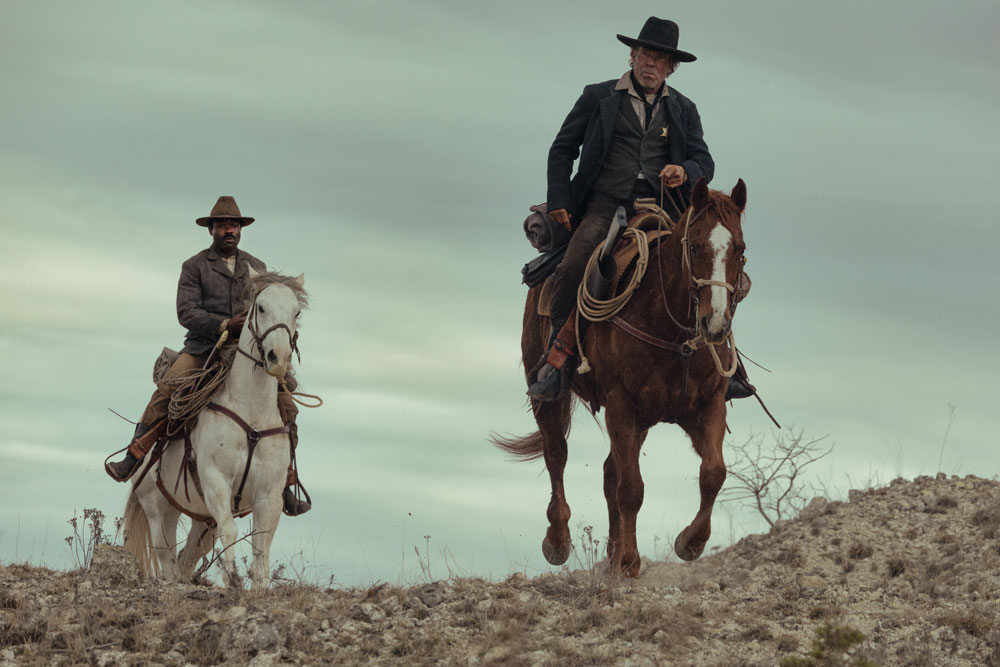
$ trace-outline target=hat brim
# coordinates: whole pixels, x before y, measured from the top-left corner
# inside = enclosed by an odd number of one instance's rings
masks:
[[[248,226],[254,222],[255,218],[251,217],[235,216],[209,216],[196,219],[196,223],[200,226],[207,227],[209,223],[215,220],[230,220],[239,221],[242,228],[243,227]]]
[[[624,35],[618,34],[617,39],[628,46],[635,48],[642,46],[655,50],[670,53],[678,62],[692,62],[698,59],[694,55],[688,52],[653,42],[628,37]]]

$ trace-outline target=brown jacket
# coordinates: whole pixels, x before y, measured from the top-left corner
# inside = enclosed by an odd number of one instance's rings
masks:
[[[177,314],[179,323],[188,330],[182,352],[194,355],[205,353],[217,342],[222,322],[246,310],[250,304],[244,300],[249,282],[248,264],[258,271],[267,269],[262,261],[244,251],[237,250],[235,274],[231,274],[224,260],[211,247],[189,258],[182,266],[177,293]]]

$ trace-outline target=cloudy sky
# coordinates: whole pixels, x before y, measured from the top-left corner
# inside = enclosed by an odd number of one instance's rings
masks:
[[[511,464],[485,441],[489,433],[533,431],[518,363],[524,291],[518,270],[534,254],[519,229],[529,205],[544,200],[546,150],[584,84],[621,76],[629,56],[614,34],[636,35],[650,13],[675,19],[681,26],[681,47],[698,55],[669,81],[697,103],[717,168],[713,186],[728,191],[741,176],[750,190],[745,228],[753,290],[734,323],[741,349],[771,370],[752,377],[778,419],[836,445],[811,478],[842,493],[853,483],[944,472],[994,477],[1000,470],[991,382],[999,377],[996,261],[1000,89],[1000,55],[994,43],[1000,8],[993,0],[816,3],[786,0],[686,3],[671,9],[645,2],[490,2],[466,1],[89,3],[9,0],[0,5],[0,379],[0,561],[68,567],[67,519],[86,506],[120,516],[127,488],[106,478],[101,461],[132,434],[110,408],[136,419],[151,392],[150,367],[162,346],[182,346],[173,304],[180,263],[210,243],[195,221],[224,193],[257,219],[240,246],[286,273],[304,272],[314,300],[301,332],[303,389],[324,397],[324,407],[302,413],[299,457],[316,509],[302,518],[282,520],[272,555],[347,585],[415,579],[418,547],[434,572],[491,576],[548,570],[540,551],[550,486],[541,464]],[[662,552],[696,511],[698,460],[679,429],[664,424],[651,432],[642,461],[647,493],[639,524],[640,552]],[[570,445],[567,485],[574,535],[586,524],[607,533],[600,469],[608,450],[605,436],[580,408]],[[712,547],[763,528],[751,512],[719,507]],[[771,431],[757,403],[743,401],[729,411],[733,442]]]

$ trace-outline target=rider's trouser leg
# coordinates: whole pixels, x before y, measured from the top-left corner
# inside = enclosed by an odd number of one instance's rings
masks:
[[[576,302],[577,289],[581,281],[589,259],[595,248],[603,242],[606,237],[617,207],[611,203],[591,202],[586,214],[572,236],[565,255],[555,270],[550,309],[552,320],[565,322]]]
[[[207,359],[210,352],[205,352],[204,354],[196,355],[181,353],[159,383],[150,400],[139,422],[148,426],[167,416],[168,408],[171,396],[177,385],[171,381],[185,373],[202,367]]]
[[[155,441],[156,435],[152,434],[140,440],[155,425],[166,417],[171,396],[177,385],[169,381],[187,372],[201,367],[207,359],[209,352],[201,355],[180,354],[157,386],[137,426],[124,458],[119,461],[108,463],[106,468],[110,475],[118,481],[125,481],[134,473],[145,454]]]
[[[571,237],[566,253],[555,272],[550,308],[550,321],[552,328],[545,356],[551,361],[550,355],[558,333],[569,319],[577,299],[577,290],[594,249],[600,245],[606,237],[617,206],[609,203],[590,202],[587,213]],[[560,368],[548,364],[555,372],[551,372],[544,365],[528,391],[529,396],[538,400],[554,400],[563,394],[572,367],[565,372]],[[576,341],[562,341],[561,348],[571,354]],[[563,336],[569,336],[568,330]]]

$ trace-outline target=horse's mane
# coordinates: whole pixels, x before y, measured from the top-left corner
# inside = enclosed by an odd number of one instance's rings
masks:
[[[250,280],[247,290],[246,299],[248,303],[254,299],[265,288],[271,285],[280,284],[290,288],[296,297],[300,307],[304,309],[308,307],[308,294],[304,287],[300,286],[295,277],[287,276],[271,271],[258,272],[258,275]]]

